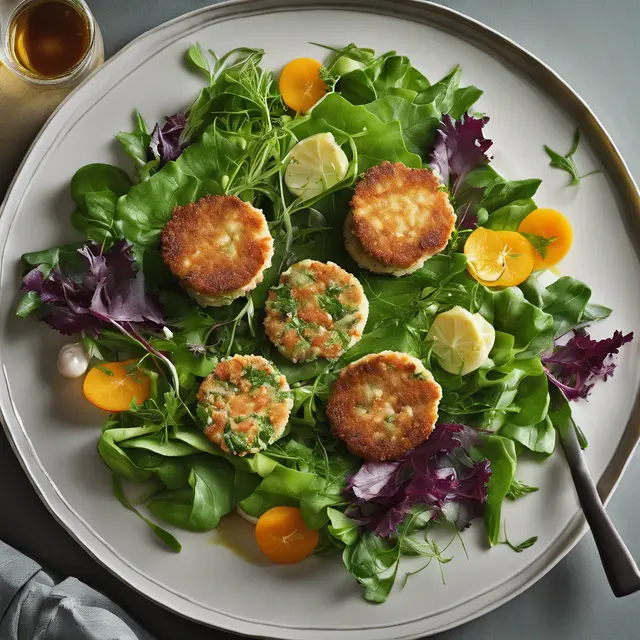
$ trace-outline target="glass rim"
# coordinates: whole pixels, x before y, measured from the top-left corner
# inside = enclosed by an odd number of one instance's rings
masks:
[[[95,46],[96,30],[96,23],[93,15],[84,0],[56,0],[67,4],[75,6],[87,21],[89,29],[89,41],[87,49],[82,58],[71,68],[65,74],[49,78],[44,78],[32,72],[17,61],[13,53],[13,40],[12,27],[17,16],[30,4],[41,4],[47,0],[21,0],[9,15],[7,23],[2,36],[2,49],[5,64],[15,75],[32,84],[44,86],[61,86],[70,82],[84,71],[90,63]]]

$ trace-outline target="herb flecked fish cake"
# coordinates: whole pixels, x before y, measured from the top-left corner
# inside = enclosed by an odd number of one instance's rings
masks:
[[[204,432],[208,439],[224,451],[243,456],[249,453],[257,453],[283,436],[293,405],[292,395],[285,377],[279,373],[271,363],[261,356],[251,355],[237,355],[219,362],[213,373],[202,382],[198,393],[199,407],[207,416]]]
[[[281,275],[279,285],[271,290],[266,305],[265,329],[268,337],[285,357],[294,362],[307,362],[320,357],[335,360],[360,339],[367,321],[369,305],[360,282],[352,275],[334,263],[304,260],[293,265]]]

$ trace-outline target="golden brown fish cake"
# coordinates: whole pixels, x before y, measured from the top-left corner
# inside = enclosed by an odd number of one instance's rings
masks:
[[[263,271],[270,267],[273,254],[273,242],[266,219],[260,210],[234,196],[207,195],[194,203],[176,207],[162,234],[162,257],[173,274],[180,278],[183,286],[201,306],[223,306],[254,289],[263,279]]]
[[[343,440],[351,453],[369,461],[396,460],[417,447],[429,437],[437,419],[439,402],[442,396],[442,390],[431,374],[418,359],[404,353],[388,351],[375,354],[370,354],[354,362],[341,371],[328,400],[327,413],[334,435]]]
[[[440,189],[438,178],[429,169],[411,169],[400,163],[391,164],[385,161],[380,165],[370,168],[358,182],[350,204],[351,210],[350,230],[361,244],[363,250],[376,261],[382,264],[381,271],[403,270],[405,273],[420,267],[426,259],[441,251],[446,247],[454,227],[456,216],[446,193]],[[359,255],[354,255],[347,242],[347,248],[356,261]]]
[[[293,265],[280,276],[280,285],[271,290],[266,305],[265,328],[266,334],[284,356],[294,362],[306,362],[320,357],[335,360],[360,339],[368,318],[368,301],[360,283],[355,277],[332,262],[325,263],[307,259]]]
[[[258,452],[282,437],[293,405],[292,395],[285,377],[279,373],[271,363],[261,356],[249,355],[237,355],[219,362],[213,373],[202,382],[197,397],[201,407],[208,416],[204,432],[208,439],[223,450],[240,456]]]

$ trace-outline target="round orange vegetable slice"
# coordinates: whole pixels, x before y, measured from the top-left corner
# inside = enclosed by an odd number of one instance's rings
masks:
[[[311,109],[326,93],[328,88],[319,73],[322,65],[319,61],[309,58],[297,58],[288,63],[282,71],[279,82],[279,88],[285,104],[296,112],[305,113]]]
[[[291,564],[299,562],[311,555],[317,545],[319,537],[318,531],[309,529],[304,522],[300,509],[294,507],[278,506],[268,510],[259,518],[255,531],[257,544],[263,553],[272,561],[279,564]]]
[[[83,391],[87,400],[99,408],[111,412],[121,412],[129,409],[131,402],[135,399],[137,404],[142,404],[150,394],[150,378],[140,369],[136,367],[137,359],[132,359],[121,362],[106,363],[95,366],[89,371],[84,380]]]
[[[522,235],[513,231],[495,231],[481,227],[470,234],[465,244],[464,251],[468,261],[467,269],[471,276],[479,282],[489,287],[499,286],[504,287],[515,286],[526,280],[533,270],[535,258],[535,250],[532,244]]]
[[[540,241],[540,247],[536,249],[534,266],[535,270],[546,268],[555,265],[567,254],[571,247],[573,238],[573,233],[571,225],[567,218],[561,213],[553,209],[539,208],[530,213],[521,223],[518,229],[519,233],[532,234],[530,235],[539,237],[533,242]]]

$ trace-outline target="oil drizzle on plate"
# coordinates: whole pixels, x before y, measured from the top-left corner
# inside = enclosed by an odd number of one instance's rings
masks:
[[[270,564],[269,560],[262,554],[255,540],[255,527],[251,524],[236,514],[230,514],[222,518],[217,528],[213,530],[212,534],[208,541],[210,545],[224,547],[236,556],[251,564],[260,565],[266,565]]]

